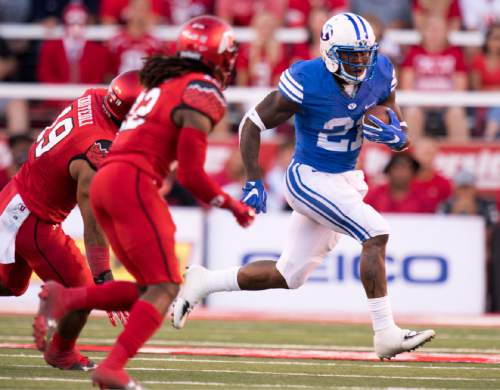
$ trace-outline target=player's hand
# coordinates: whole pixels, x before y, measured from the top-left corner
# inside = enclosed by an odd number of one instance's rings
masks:
[[[387,111],[390,118],[390,124],[386,124],[378,118],[370,114],[368,117],[372,123],[376,124],[376,126],[369,125],[363,122],[362,127],[364,137],[370,141],[388,145],[392,150],[400,151],[404,149],[408,142],[407,135],[403,130],[395,112],[388,107]]]
[[[241,202],[234,199],[228,195],[224,193],[224,200],[220,207],[231,211],[235,217],[239,225],[243,227],[247,227],[254,221],[255,217],[255,210],[247,205]]]
[[[107,314],[110,322],[112,326],[116,327],[119,321],[124,326],[128,323],[128,312],[109,312],[108,310]],[[111,269],[103,272],[98,276],[94,278],[94,283],[97,285],[105,283],[109,281],[114,281],[113,275]]]
[[[261,180],[257,180],[253,181],[247,181],[243,189],[243,193],[241,199],[241,201],[254,209],[257,214],[261,212],[266,213],[267,207],[266,209],[267,194],[264,188],[263,184]]]

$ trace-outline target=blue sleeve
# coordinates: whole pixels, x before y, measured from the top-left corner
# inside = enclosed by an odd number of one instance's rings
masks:
[[[291,66],[281,74],[278,86],[278,89],[283,96],[289,100],[302,105],[304,98],[304,78],[303,74],[301,70],[303,61],[299,61]]]

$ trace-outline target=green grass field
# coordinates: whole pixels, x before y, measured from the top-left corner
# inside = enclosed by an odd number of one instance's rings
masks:
[[[128,371],[150,389],[260,389],[403,388],[500,389],[500,365],[488,364],[377,362],[357,361],[270,359],[150,354],[140,354],[128,366]],[[351,350],[371,350],[371,331],[368,325],[348,325],[263,322],[254,322],[193,320],[181,331],[173,330],[167,322],[149,345],[171,346],[240,347]],[[88,373],[59,370],[46,366],[39,352],[31,349],[0,348],[0,389],[91,389]],[[483,353],[500,354],[500,328],[436,328],[437,338],[419,352]],[[31,316],[1,316],[0,321],[0,343],[31,343]],[[112,328],[105,319],[92,317],[81,338],[81,344],[111,345],[119,330]],[[90,357],[98,361],[103,357],[103,353],[89,353]]]

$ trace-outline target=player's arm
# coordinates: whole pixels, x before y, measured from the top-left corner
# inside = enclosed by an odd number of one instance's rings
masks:
[[[389,96],[382,104],[392,109],[392,110],[396,115],[399,121],[400,126],[402,130],[406,136],[406,143],[402,146],[400,150],[404,150],[408,148],[411,144],[410,139],[408,133],[408,129],[406,121],[405,121],[401,110],[399,106],[396,102],[396,92],[394,89]]]
[[[301,108],[298,104],[286,98],[277,90],[267,95],[258,105],[247,112],[241,122],[239,130],[240,136],[240,149],[247,176],[247,181],[243,189],[242,201],[253,208],[257,213],[266,212],[266,205],[267,195],[261,178],[262,174],[259,162],[260,138],[261,131],[278,126],[287,120]]]
[[[94,279],[104,278],[107,273],[109,278],[111,275],[110,271],[109,250],[108,244],[104,234],[96,220],[91,207],[89,192],[90,184],[95,173],[95,170],[86,159],[76,159],[71,162],[69,170],[72,177],[77,183],[77,201],[83,221],[84,227],[84,242],[86,250],[88,263],[93,275]]]
[[[298,104],[284,97],[280,92],[276,90],[267,95],[257,106],[246,113],[240,125],[240,149],[247,176],[247,180],[260,180],[262,173],[258,161],[260,145],[260,134],[263,130],[275,127],[283,123],[301,109]]]
[[[229,209],[234,215],[240,225],[246,227],[253,221],[253,214],[247,206],[233,199],[220,188],[217,183],[208,176],[204,169],[204,165],[206,157],[207,143],[207,138],[208,134],[212,129],[215,122],[208,116],[194,109],[188,108],[180,108],[175,111],[173,117],[174,121],[181,129],[178,141],[177,150],[177,158],[178,162],[177,175],[179,182],[197,198],[206,203],[222,208]]]

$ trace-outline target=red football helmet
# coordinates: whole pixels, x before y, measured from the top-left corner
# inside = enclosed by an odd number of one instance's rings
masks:
[[[113,79],[109,85],[107,95],[105,96],[104,103],[105,109],[115,118],[120,121],[123,120],[134,103],[137,97],[142,92],[142,86],[140,82],[138,71],[128,71],[120,74]]]
[[[230,80],[233,72],[238,51],[238,46],[236,42],[233,30],[227,23],[216,17],[212,16],[199,16],[188,21],[181,29],[177,42],[177,55],[182,58],[187,58],[200,61],[211,69],[215,78],[220,82],[223,89]]]

